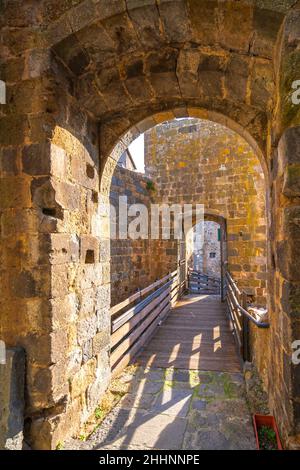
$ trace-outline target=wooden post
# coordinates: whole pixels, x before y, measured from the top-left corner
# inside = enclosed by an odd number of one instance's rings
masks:
[[[243,359],[245,362],[251,360],[250,352],[249,337],[249,320],[244,314],[243,316],[243,322],[242,320],[243,328],[243,334],[242,339],[243,349],[242,353],[243,355]],[[241,304],[244,309],[247,310],[247,296],[245,292],[244,293],[243,291],[241,300],[242,300]]]
[[[222,264],[221,269],[221,301],[224,302],[226,301],[226,288],[227,280],[226,276],[227,268],[227,263],[225,260]]]
[[[224,270],[224,259],[223,240],[223,229],[220,224],[220,234],[221,232],[220,241],[221,267],[220,273],[221,275],[221,283],[220,287],[221,291],[221,302],[224,302],[224,280],[225,275]]]

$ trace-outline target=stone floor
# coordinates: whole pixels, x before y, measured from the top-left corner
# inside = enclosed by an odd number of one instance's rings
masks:
[[[128,385],[128,391],[114,409],[109,413],[101,424],[85,442],[74,439],[65,444],[65,449],[99,449],[112,450],[123,449],[199,450],[210,449],[216,450],[227,449],[255,449],[255,441],[251,418],[245,399],[243,378],[242,373],[208,372],[174,369],[163,369],[155,368],[144,369],[139,366],[133,374],[123,373],[120,380]]]

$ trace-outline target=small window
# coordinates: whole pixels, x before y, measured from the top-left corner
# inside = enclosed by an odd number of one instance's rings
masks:
[[[88,177],[88,178],[93,179],[95,175],[95,170],[93,166],[88,163],[87,162],[86,169],[86,173]]]
[[[221,241],[221,228],[218,228],[218,241]]]
[[[216,253],[215,252],[211,252],[210,254],[210,258],[216,258]]]
[[[95,257],[94,250],[89,249],[86,251],[85,262],[87,264],[91,264],[95,263]]]

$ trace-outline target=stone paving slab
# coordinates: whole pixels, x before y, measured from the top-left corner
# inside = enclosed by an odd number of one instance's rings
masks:
[[[119,437],[112,443],[115,447],[120,447],[126,445],[159,449],[180,449],[183,441],[185,429],[187,424],[187,420],[182,418],[165,414],[158,414],[154,412],[152,413],[138,413],[127,422]]]
[[[86,442],[80,443],[74,439],[66,444],[66,448],[87,449],[162,449],[191,450],[252,449],[256,448],[251,416],[246,403],[243,377],[240,373],[235,373],[169,369],[144,368],[138,367],[134,374],[122,374],[120,381],[128,385],[128,391],[118,404],[107,416]]]
[[[185,417],[188,415],[193,394],[192,390],[183,389],[178,389],[166,388],[157,396],[154,402],[152,409],[154,413],[161,414],[165,414],[171,416]]]

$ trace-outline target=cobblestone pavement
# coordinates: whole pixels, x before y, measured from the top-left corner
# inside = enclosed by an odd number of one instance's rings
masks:
[[[120,380],[128,385],[128,391],[114,409],[109,413],[101,424],[84,443],[74,438],[65,445],[65,449],[160,449],[164,450],[175,449],[198,450],[211,449],[215,450],[230,449],[234,450],[255,449],[255,441],[251,417],[245,400],[243,375],[239,373],[210,372],[164,369],[145,369],[138,367],[134,374],[123,374]]]

